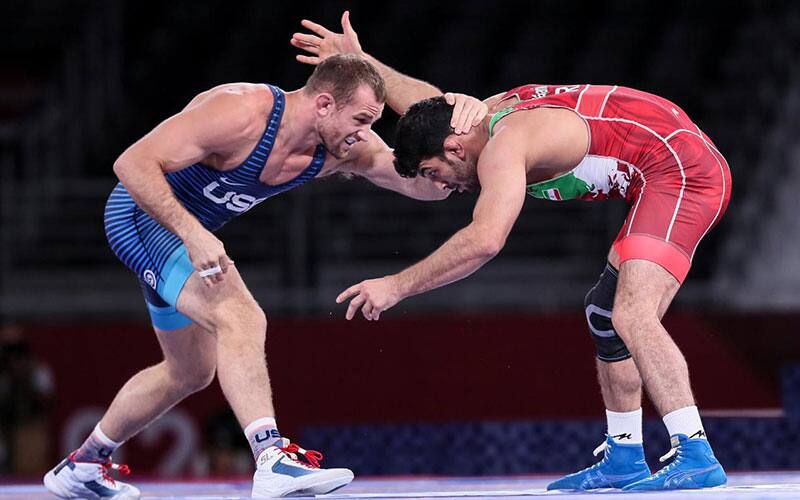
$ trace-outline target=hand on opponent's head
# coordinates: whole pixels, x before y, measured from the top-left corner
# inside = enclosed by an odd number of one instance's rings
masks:
[[[343,33],[334,33],[323,26],[305,19],[300,24],[314,34],[300,33],[294,33],[290,42],[294,46],[305,51],[311,55],[300,54],[296,55],[296,60],[302,63],[316,65],[330,56],[340,54],[352,54],[363,55],[358,37],[349,21],[349,11],[344,11],[341,21]]]
[[[466,94],[454,93],[449,92],[444,94],[445,101],[449,104],[454,106],[453,113],[450,125],[454,130],[455,134],[459,135],[469,133],[472,127],[478,126],[488,113],[488,107],[484,102]]]
[[[296,54],[296,60],[302,63],[313,65],[317,65],[328,57],[339,54],[351,54],[364,55],[357,35],[350,22],[349,11],[345,11],[341,17],[342,33],[335,33],[321,25],[306,19],[301,21],[301,25],[312,33],[294,33],[290,41],[293,46],[306,52],[308,54]],[[488,112],[487,106],[481,101],[468,95],[456,93],[445,93],[444,97],[448,103],[454,106],[453,119],[451,124],[457,135],[469,133],[471,127],[476,126],[481,122]]]

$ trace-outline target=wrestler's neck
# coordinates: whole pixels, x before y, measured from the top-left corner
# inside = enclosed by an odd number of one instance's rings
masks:
[[[284,148],[293,152],[302,153],[315,148],[321,141],[317,124],[318,120],[314,101],[305,94],[302,89],[285,93],[286,102],[279,132]]]

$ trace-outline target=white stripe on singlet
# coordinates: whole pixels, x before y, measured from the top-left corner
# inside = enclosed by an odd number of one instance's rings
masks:
[[[603,112],[607,102],[610,96],[618,87],[616,84],[606,95],[604,99],[598,114],[598,117],[602,117]]]
[[[719,155],[724,157],[718,149],[712,144],[708,142],[702,134],[703,133],[699,133],[686,129],[678,129],[674,131],[664,139],[669,140],[678,133],[683,132],[690,134],[699,138],[709,147]],[[699,126],[695,125],[700,132]]]
[[[724,159],[724,157],[718,149],[707,141],[703,135],[697,124],[694,124],[698,131],[696,132],[686,129],[678,129],[671,133],[666,139],[669,140],[679,133],[687,133],[700,139],[717,163],[720,170],[722,183],[722,189],[719,206],[715,215],[711,222],[696,243],[692,251],[690,258],[692,260],[700,241],[701,241],[714,225],[719,216],[724,203],[726,187],[725,171],[718,157],[713,153],[715,152]]]
[[[710,230],[716,222],[721,212],[726,193],[726,187],[725,171],[718,157],[712,153],[712,147],[727,164],[727,161],[724,156],[703,137],[698,125],[695,124],[698,130],[701,139],[717,162],[720,170],[722,181],[722,189],[719,206],[715,215],[708,227],[704,232],[700,239],[699,238],[692,252],[692,259],[700,242]]]
[[[581,91],[577,100],[575,107],[575,111],[580,114],[581,114],[580,110],[580,106],[584,93],[588,90],[591,85],[590,84],[586,84],[585,88]]]

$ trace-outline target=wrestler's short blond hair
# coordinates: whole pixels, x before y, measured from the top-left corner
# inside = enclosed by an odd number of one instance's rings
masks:
[[[367,85],[372,89],[377,100],[382,103],[386,100],[385,82],[373,65],[361,57],[351,54],[335,55],[327,58],[318,64],[306,83],[305,91],[311,93],[329,92],[334,98],[338,108],[350,102],[357,89],[362,85]]]

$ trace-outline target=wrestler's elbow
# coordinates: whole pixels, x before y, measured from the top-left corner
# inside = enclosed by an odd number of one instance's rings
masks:
[[[130,171],[132,166],[132,163],[128,157],[124,152],[115,161],[113,165],[113,171],[118,179],[122,180]]]
[[[499,238],[492,236],[488,236],[483,239],[481,246],[480,244],[481,253],[484,257],[490,259],[496,256],[503,248],[505,244],[505,238]]]
[[[482,228],[478,225],[473,224],[471,228],[472,230],[472,239],[476,253],[486,260],[493,258],[502,250],[506,242],[507,234],[502,234],[494,230]]]
[[[151,175],[157,173],[162,173],[166,172],[164,162],[148,154],[144,154],[134,148],[129,148],[116,159],[113,165],[113,170],[117,177],[124,184],[126,179],[128,179],[132,176],[139,176],[144,174]]]

